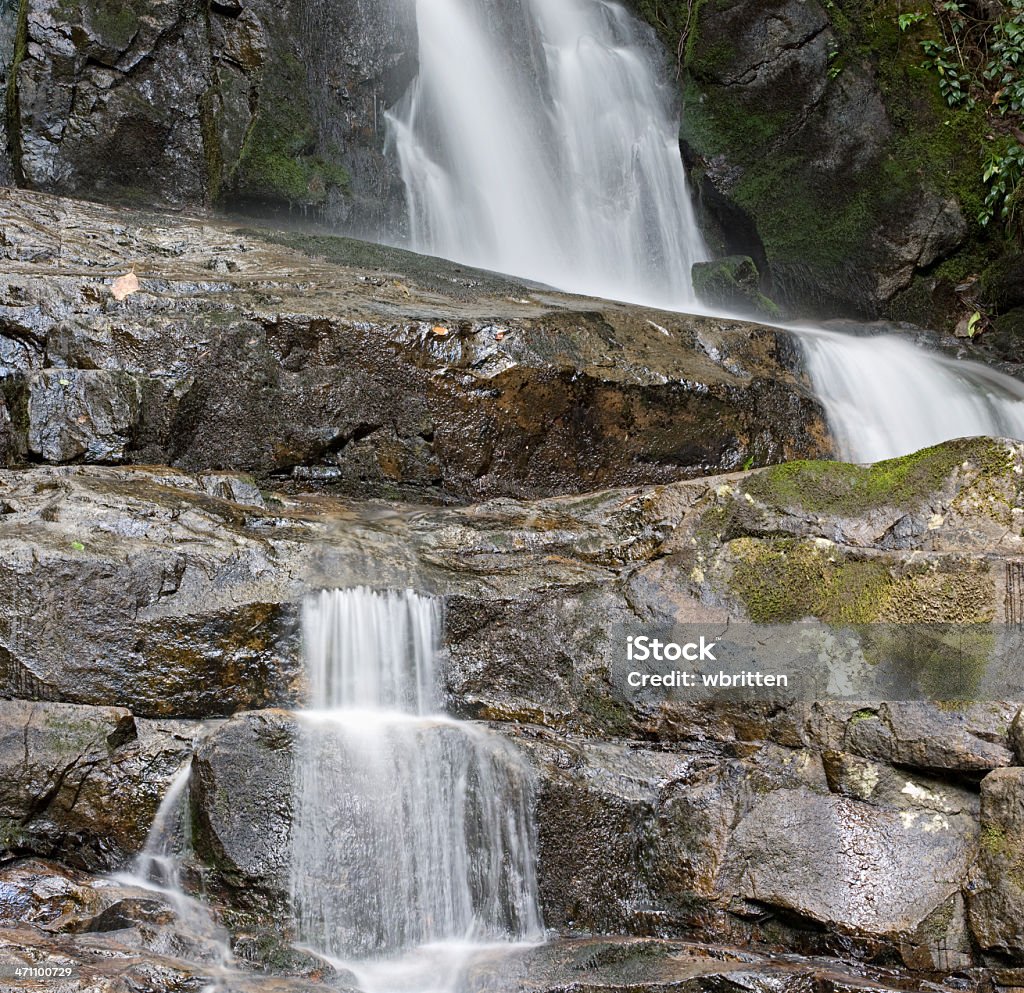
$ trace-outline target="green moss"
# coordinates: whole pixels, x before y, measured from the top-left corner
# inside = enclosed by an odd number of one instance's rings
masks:
[[[790,623],[812,616],[832,625],[853,626],[881,623],[905,626],[949,625],[952,642],[942,641],[947,649],[954,643],[958,651],[987,661],[993,645],[975,638],[965,641],[962,630],[989,624],[995,617],[995,586],[986,566],[974,568],[956,562],[955,571],[936,571],[929,563],[895,574],[886,559],[858,558],[827,544],[804,540],[737,538],[728,544],[732,566],[728,585],[754,623]],[[988,628],[979,628],[987,639]]]
[[[312,119],[303,67],[294,56],[287,56],[267,68],[262,82],[258,107],[243,143],[239,159],[232,173],[231,183],[234,193],[243,197],[286,201],[291,205],[322,206],[333,187],[347,193],[350,181],[347,171],[340,165],[324,158],[317,152],[317,134]]]
[[[756,623],[790,623],[811,615],[834,624],[864,624],[876,620],[885,610],[894,581],[885,563],[868,560],[849,560],[834,550],[794,539],[764,540],[741,538],[729,543],[734,562],[729,582],[732,592],[739,597],[749,617]]]
[[[878,719],[878,713],[869,709],[860,709],[850,716],[849,724],[856,724]]]
[[[987,474],[1002,475],[1008,469],[1010,456],[1004,446],[988,439],[964,439],[929,448],[910,455],[865,466],[834,462],[798,461],[768,468],[747,479],[743,487],[751,496],[775,507],[795,507],[807,512],[857,516],[882,505],[910,509],[918,507],[943,486],[954,470],[964,462],[971,462],[983,477]]]

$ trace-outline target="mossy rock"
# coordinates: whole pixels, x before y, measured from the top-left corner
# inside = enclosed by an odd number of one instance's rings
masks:
[[[726,554],[731,566],[728,585],[754,623],[792,623],[812,616],[834,626],[867,625],[878,623],[905,625],[988,625],[995,617],[995,584],[987,569],[951,560],[940,568],[934,563],[908,568],[886,557],[862,556],[820,540],[739,538],[729,543]]]
[[[894,0],[816,2],[733,0],[663,3],[634,0],[634,8],[657,28],[672,53],[680,52],[683,95],[682,138],[705,221],[733,229],[722,236],[730,251],[743,251],[764,264],[772,298],[802,314],[856,313],[871,316],[886,313],[890,302],[910,285],[913,275],[990,237],[982,229],[963,220],[976,217],[985,195],[979,158],[986,131],[983,109],[950,109],[941,98],[934,73],[923,66],[918,38],[899,32],[900,5]],[[932,318],[935,309],[930,299],[902,300],[902,319]],[[978,262],[973,256],[934,284],[958,281]],[[736,243],[736,214],[748,219],[746,243]]]
[[[753,259],[748,256],[729,256],[724,258],[693,264],[692,275],[695,294],[706,304],[767,319],[778,319],[782,316],[779,308],[770,299],[760,292],[761,276]]]
[[[1012,456],[1004,443],[983,438],[952,441],[905,456],[865,466],[834,462],[797,461],[767,468],[743,482],[743,490],[754,498],[777,508],[794,508],[807,513],[847,516],[861,515],[883,506],[912,510],[918,508],[942,489],[955,470],[966,463],[980,480],[1001,476],[1010,468]]]
[[[238,160],[231,169],[225,188],[228,200],[283,202],[291,207],[324,207],[332,190],[344,193],[349,190],[350,178],[345,168],[320,152],[309,100],[305,70],[296,57],[287,54],[269,63],[260,84],[257,109],[244,139]]]

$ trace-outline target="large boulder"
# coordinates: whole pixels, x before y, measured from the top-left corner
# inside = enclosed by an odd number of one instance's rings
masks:
[[[0,123],[0,147],[13,149],[14,163],[0,163],[0,184],[16,180],[33,189],[143,205],[195,206],[215,202],[280,210],[311,210],[357,229],[376,230],[402,207],[401,185],[376,128],[381,106],[393,103],[414,71],[406,62],[413,9],[380,10],[379,6],[344,0],[319,6],[315,16],[296,2],[164,0],[154,3],[116,3],[104,0],[68,5],[55,0],[26,0],[20,13],[9,3],[0,10],[0,84],[9,97],[9,111]]]

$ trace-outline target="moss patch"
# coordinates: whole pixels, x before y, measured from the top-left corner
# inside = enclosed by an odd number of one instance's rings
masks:
[[[791,539],[766,540],[739,538],[730,543],[729,551],[734,561],[729,581],[732,592],[740,599],[750,619],[756,623],[789,623],[811,616],[836,624],[862,624],[876,620],[886,607],[893,582],[886,562],[847,560],[833,550],[821,547],[815,543]]]
[[[937,570],[931,562],[896,573],[887,559],[855,557],[825,543],[795,539],[736,538],[727,546],[732,565],[728,583],[753,623],[790,623],[812,616],[832,625],[862,625],[883,622],[899,625],[985,625],[995,617],[995,585],[985,565],[953,563],[949,569]]]
[[[798,508],[806,512],[854,516],[884,506],[912,509],[918,507],[943,487],[954,471],[965,462],[972,464],[980,476],[1003,475],[1010,467],[1011,458],[1005,446],[988,439],[962,439],[926,449],[910,455],[865,466],[842,463],[799,461],[767,468],[745,481],[742,488],[753,497],[772,506]]]
[[[293,206],[323,206],[332,188],[348,192],[350,179],[347,171],[339,164],[322,157],[317,148],[318,140],[309,105],[305,72],[300,62],[294,56],[288,55],[268,66],[260,87],[259,104],[243,143],[239,160],[232,173],[230,185],[235,195],[244,198],[284,201]]]

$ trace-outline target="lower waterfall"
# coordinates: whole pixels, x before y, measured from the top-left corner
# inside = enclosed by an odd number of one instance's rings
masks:
[[[294,781],[291,889],[298,941],[352,971],[364,990],[448,990],[454,982],[453,974],[476,948],[544,939],[536,882],[531,770],[513,747],[498,735],[444,715],[435,660],[440,640],[440,602],[413,592],[380,592],[359,588],[322,592],[307,599],[303,612],[303,643],[311,694],[311,709],[301,712]]]

